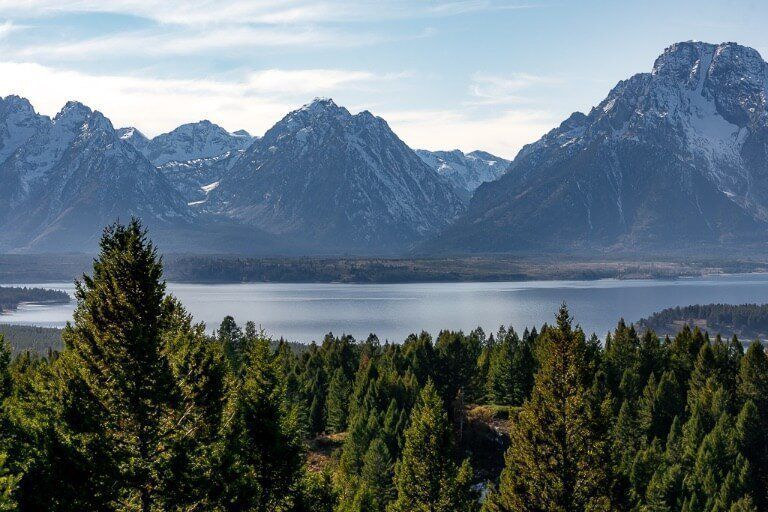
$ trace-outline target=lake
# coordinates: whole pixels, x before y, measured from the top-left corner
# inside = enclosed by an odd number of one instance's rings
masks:
[[[169,291],[176,295],[197,320],[205,322],[211,331],[225,315],[232,314],[241,325],[252,319],[272,336],[303,342],[318,340],[327,332],[347,333],[363,339],[371,332],[378,334],[380,339],[401,342],[410,332],[426,330],[434,334],[444,328],[470,330],[480,325],[488,332],[496,330],[501,324],[510,325],[519,330],[552,321],[559,305],[565,300],[576,320],[588,333],[595,332],[602,337],[613,328],[620,317],[635,321],[654,312],[671,306],[718,302],[735,304],[768,302],[768,274],[750,274],[662,280],[532,281],[527,282],[399,284],[283,284],[261,283],[231,284],[194,284],[168,283]],[[62,327],[70,318],[74,307],[73,303],[66,305],[24,305],[17,311],[0,317],[0,322]],[[33,283],[25,285],[58,289],[73,293],[74,285],[67,283]]]

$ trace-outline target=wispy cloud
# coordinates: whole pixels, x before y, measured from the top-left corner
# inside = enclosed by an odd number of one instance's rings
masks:
[[[47,16],[65,13],[108,13],[128,15],[149,19],[158,23],[191,25],[271,23],[275,24],[298,23],[317,23],[429,17],[458,15],[476,11],[529,8],[530,4],[521,4],[507,0],[451,0],[424,2],[416,2],[409,0],[219,0],[213,3],[208,0],[168,0],[161,2],[150,0],[114,0],[107,2],[99,0],[81,0],[66,2],[55,0],[27,0],[21,4],[16,0],[0,0],[0,14],[32,16]]]
[[[65,42],[56,41],[18,47],[14,46],[5,48],[4,55],[21,60],[38,60],[45,63],[52,60],[85,61],[122,56],[153,57],[212,54],[219,55],[222,50],[227,50],[229,56],[246,54],[258,48],[291,48],[296,49],[319,48],[360,47],[398,40],[412,40],[430,37],[435,33],[429,28],[409,34],[391,34],[343,31],[323,27],[307,26],[280,27],[274,26],[238,26],[219,26],[209,29],[185,28],[178,30],[147,30],[122,32],[106,36]]]
[[[349,35],[310,27],[300,29],[286,30],[281,28],[265,27],[257,28],[237,26],[210,30],[186,30],[174,33],[157,33],[153,31],[135,31],[65,43],[48,43],[19,48],[12,52],[18,57],[29,58],[80,60],[96,59],[107,56],[122,55],[159,56],[192,55],[229,49],[245,51],[261,47],[293,47],[355,45],[370,44],[375,42],[374,37]]]
[[[24,28],[25,27],[17,25],[10,20],[0,23],[0,41],[6,38],[13,33]]]
[[[308,95],[326,94],[343,87],[350,89],[366,88],[371,89],[379,88],[396,80],[409,77],[411,73],[378,74],[365,71],[344,70],[332,69],[315,69],[293,70],[270,69],[256,72],[248,76],[247,87],[253,91],[273,94]]]
[[[561,83],[560,79],[552,77],[541,76],[524,73],[518,73],[502,76],[477,72],[472,78],[470,89],[472,99],[470,103],[480,105],[494,105],[529,102],[531,98],[524,94],[533,88]]]

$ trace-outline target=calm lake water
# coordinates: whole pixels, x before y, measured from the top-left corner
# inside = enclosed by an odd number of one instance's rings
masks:
[[[205,322],[209,330],[215,328],[225,315],[232,314],[241,325],[250,319],[262,326],[269,335],[304,342],[321,339],[326,332],[353,334],[357,338],[364,338],[371,332],[377,333],[380,339],[401,342],[410,332],[426,330],[435,334],[443,328],[468,330],[481,325],[487,332],[496,330],[501,324],[510,325],[519,330],[553,320],[556,309],[565,300],[576,320],[588,332],[604,336],[621,317],[634,321],[666,307],[699,303],[768,303],[768,274],[752,274],[664,280],[537,281],[492,283],[390,284],[281,284],[259,283],[217,285],[169,283],[169,291],[178,296],[196,320]],[[0,322],[62,327],[70,318],[74,307],[72,303],[65,306],[24,305],[16,312],[0,316]],[[28,285],[64,290],[72,294],[75,286],[68,283],[33,283]]]

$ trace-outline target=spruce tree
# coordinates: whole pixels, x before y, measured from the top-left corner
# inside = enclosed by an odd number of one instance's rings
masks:
[[[605,449],[608,438],[594,426],[593,405],[587,403],[589,393],[586,386],[589,379],[585,366],[583,333],[574,330],[567,310],[564,305],[557,315],[557,327],[547,329],[540,344],[541,364],[530,400],[524,404],[510,434],[510,446],[505,456],[506,466],[502,473],[498,490],[489,497],[487,507],[491,511],[527,512],[542,511],[581,512],[585,510],[610,510],[608,462]]]
[[[5,453],[0,453],[0,512],[12,512],[17,510],[17,502],[14,495],[20,478],[19,476],[10,474],[6,464],[7,456]]]
[[[753,448],[747,453],[755,475],[758,480],[757,486],[762,489],[754,496],[755,504],[760,510],[768,506],[768,358],[761,343],[757,341],[750,345],[741,361],[737,382],[737,395],[741,404],[751,402],[756,410],[759,421],[759,427],[752,442]]]
[[[342,368],[337,368],[329,384],[328,395],[326,403],[326,424],[329,431],[336,433],[345,431],[347,426],[347,415],[351,390],[351,384],[347,378]]]
[[[225,354],[234,372],[239,371],[242,357],[243,332],[237,324],[232,316],[227,315],[222,321],[218,329],[215,334],[222,346]]]
[[[93,276],[85,276],[76,286],[77,307],[74,313],[74,323],[66,327],[63,334],[65,350],[55,363],[57,376],[56,399],[59,409],[55,424],[57,434],[53,441],[75,478],[59,490],[58,506],[94,510],[152,510],[206,505],[206,490],[189,484],[209,479],[212,468],[208,443],[220,420],[217,414],[224,392],[219,359],[206,353],[211,347],[205,344],[201,326],[193,327],[188,316],[176,301],[166,296],[160,259],[139,222],[134,219],[127,226],[116,224],[107,229],[100,243],[100,253],[93,265]],[[203,376],[200,372],[212,371],[201,383],[193,381]]]
[[[470,487],[472,472],[467,460],[460,468],[453,460],[453,449],[452,434],[443,403],[433,383],[429,380],[421,392],[418,403],[411,414],[410,423],[405,433],[405,442],[401,459],[396,463],[394,481],[397,493],[396,500],[388,507],[389,512],[459,512],[476,510],[476,502]]]
[[[303,449],[299,435],[299,427],[296,415],[286,397],[284,383],[281,378],[280,363],[271,353],[268,340],[260,338],[247,344],[243,349],[243,370],[241,378],[233,385],[226,411],[223,433],[223,448],[220,456],[219,491],[219,506],[226,511],[251,510],[280,510],[291,505],[299,493]]]

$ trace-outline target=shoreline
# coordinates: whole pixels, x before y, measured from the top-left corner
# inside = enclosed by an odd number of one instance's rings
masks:
[[[720,275],[768,273],[768,261],[745,259],[708,259],[690,260],[657,258],[617,259],[608,260],[571,257],[467,257],[414,259],[366,258],[256,258],[227,255],[215,256],[170,254],[164,260],[164,277],[169,282],[188,284],[284,283],[303,284],[424,284],[433,283],[554,281],[558,280],[591,281],[602,279],[662,279],[669,280]],[[29,283],[73,282],[89,271],[93,257],[86,255],[36,255],[25,258],[0,253],[0,282],[13,286]]]

